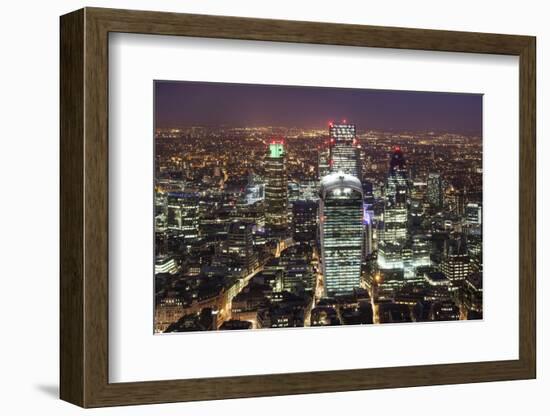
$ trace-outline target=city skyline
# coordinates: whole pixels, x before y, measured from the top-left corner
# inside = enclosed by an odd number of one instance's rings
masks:
[[[482,134],[482,94],[363,89],[224,83],[176,81],[155,81],[155,128],[174,128],[188,126],[229,126],[233,127],[252,126],[269,126],[307,128],[322,128],[333,122],[350,120],[366,129],[394,131],[444,131],[478,136]]]
[[[353,119],[332,117],[316,128],[247,125],[249,108],[235,105],[232,127],[222,125],[155,128],[155,308],[154,333],[397,323],[483,319],[482,211],[483,207],[482,136],[445,131],[407,132],[397,130],[375,130]],[[194,110],[205,114],[227,99],[225,84],[216,84],[217,94],[205,94],[200,99],[212,105],[200,105]],[[269,93],[263,99],[281,110],[290,111]],[[330,111],[333,103],[321,101],[314,110]],[[405,116],[394,111],[393,126],[398,126]],[[186,93],[190,96],[197,92],[192,83]],[[301,113],[297,115],[306,119],[315,114]],[[474,107],[480,121],[481,108]],[[271,113],[265,106],[258,111]],[[450,107],[459,108],[463,101]],[[155,83],[160,88],[167,84]]]

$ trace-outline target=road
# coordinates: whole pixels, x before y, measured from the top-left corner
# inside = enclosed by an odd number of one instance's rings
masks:
[[[217,323],[218,328],[226,321],[231,319],[232,299],[227,301],[224,308],[220,310],[220,314]],[[240,278],[240,283],[234,283],[240,285],[239,289],[235,296],[241,292],[243,288],[247,286],[251,279],[259,273],[264,270],[264,265],[260,265],[252,272],[248,275],[241,279]]]

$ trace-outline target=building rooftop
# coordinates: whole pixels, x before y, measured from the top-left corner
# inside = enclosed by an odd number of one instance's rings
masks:
[[[336,172],[328,175],[322,178],[321,183],[321,189],[327,192],[336,188],[350,188],[358,192],[362,193],[363,189],[360,180],[356,177],[352,175],[341,172]]]

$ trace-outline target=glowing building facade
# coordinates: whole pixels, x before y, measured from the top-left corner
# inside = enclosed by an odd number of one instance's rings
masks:
[[[228,272],[232,275],[239,276],[243,276],[252,272],[258,266],[258,259],[253,247],[253,225],[249,223],[237,221],[230,224],[228,234],[228,238],[224,250],[225,263],[228,268]]]
[[[389,170],[385,185],[385,202],[383,214],[383,227],[380,234],[380,242],[378,248],[378,266],[382,269],[403,269],[406,261],[403,259],[404,247],[407,237],[409,185],[403,152],[399,147],[394,147],[392,153],[389,164]]]
[[[275,229],[286,229],[288,225],[288,183],[286,171],[284,142],[282,141],[273,141],[269,144],[268,153],[265,159],[265,174],[266,178],[265,191],[265,201],[266,207],[265,216],[266,226]]]
[[[361,272],[361,266],[364,250],[364,219],[362,186],[357,177],[343,173],[332,173],[321,180],[320,201],[320,226],[323,274],[325,282],[325,291],[327,296],[336,296],[350,294],[360,286]]]
[[[186,241],[194,241],[198,239],[199,235],[199,202],[198,195],[187,193],[169,193],[167,199],[167,225],[168,229],[181,231]]]
[[[342,172],[356,177],[361,179],[361,171],[358,150],[355,144],[356,138],[356,126],[353,124],[337,124],[331,123],[329,128],[330,142],[330,169],[332,173]]]
[[[440,266],[441,270],[450,281],[453,288],[457,288],[461,286],[468,275],[471,272],[470,259],[467,249],[467,242],[463,235],[459,235],[455,238],[453,238],[446,242],[445,256]]]

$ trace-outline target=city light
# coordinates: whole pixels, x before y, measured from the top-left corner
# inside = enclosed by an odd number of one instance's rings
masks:
[[[154,265],[155,333],[373,324],[478,319],[483,317],[483,236],[482,137],[437,129],[421,130],[377,129],[352,115],[348,107],[345,120],[332,112],[333,122],[320,115],[309,127],[286,125],[223,124],[156,127],[155,134],[155,174],[154,193],[155,261]]]

